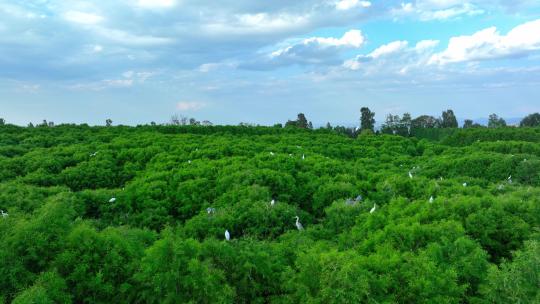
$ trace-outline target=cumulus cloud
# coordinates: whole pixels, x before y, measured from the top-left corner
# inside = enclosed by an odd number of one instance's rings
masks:
[[[64,18],[69,21],[75,23],[90,25],[100,23],[104,19],[102,16],[95,14],[77,11],[68,11],[64,14]]]
[[[175,6],[177,1],[173,0],[138,0],[137,3],[138,6],[144,8],[152,8],[150,9],[159,8],[170,8]]]
[[[365,42],[365,38],[360,30],[353,29],[346,32],[340,38],[330,37],[312,37],[304,39],[291,43],[272,52],[266,55],[260,57],[252,64],[267,67],[277,67],[285,65],[298,64],[304,65],[309,64],[330,64],[340,62],[339,56],[342,51],[349,49],[356,49],[362,47]]]
[[[391,10],[391,14],[396,18],[403,17],[416,17],[421,20],[425,21],[436,20],[445,20],[462,16],[471,16],[483,14],[485,11],[469,1],[445,0],[418,0],[414,3],[410,2],[400,4],[400,6]]]
[[[439,40],[423,40],[418,42],[413,46],[409,46],[409,41],[395,41],[382,45],[366,55],[359,55],[352,59],[346,60],[343,64],[344,68],[352,70],[361,70],[373,72],[377,71],[382,72],[396,72],[400,74],[404,74],[412,68],[417,68],[426,65],[430,57],[433,53],[433,49],[439,44]]]
[[[195,101],[179,101],[176,106],[177,110],[182,111],[197,111],[207,106],[207,104],[203,102]]]
[[[433,55],[429,62],[433,64],[444,64],[469,61],[477,61],[509,57],[518,56],[524,56],[536,51],[540,50],[540,19],[519,25],[505,35],[501,35],[495,26],[477,32],[468,36],[458,36],[450,39],[447,49],[439,53]]]
[[[341,10],[347,10],[360,7],[363,8],[367,8],[371,6],[371,2],[367,1],[355,0],[341,0],[336,3],[336,9]]]

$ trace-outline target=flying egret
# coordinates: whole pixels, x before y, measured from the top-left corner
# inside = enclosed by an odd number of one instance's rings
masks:
[[[294,217],[296,218],[296,222],[295,224],[298,230],[300,231],[304,229],[302,225],[299,221],[299,217],[298,216]]]
[[[434,199],[434,198],[432,195],[429,200],[429,203],[433,203]]]
[[[116,198],[114,197],[110,199],[109,202],[110,203],[114,203],[116,200]]]
[[[8,217],[9,214],[8,213],[3,211],[4,210],[0,210],[0,211],[2,218],[4,218]]]
[[[376,204],[375,202],[372,208],[371,207],[370,213],[374,213],[376,210]]]
[[[225,238],[228,242],[230,239],[230,234],[228,230],[225,230],[224,236],[225,234]]]
[[[273,198],[270,202],[270,205],[273,206],[274,206],[275,202],[275,201]]]

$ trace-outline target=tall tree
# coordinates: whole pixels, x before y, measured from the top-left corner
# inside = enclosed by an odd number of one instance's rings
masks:
[[[426,115],[422,115],[412,120],[411,125],[412,128],[439,128],[441,123],[440,120],[432,116]]]
[[[361,115],[360,125],[362,131],[371,130],[373,133],[374,129],[375,119],[374,120],[375,113],[371,111],[368,107],[363,107],[360,109]]]
[[[1,118],[0,119],[0,125],[5,125],[5,119]]]
[[[443,111],[442,114],[441,128],[456,128],[458,127],[458,123],[455,115],[453,111],[454,110],[448,109],[447,111]]]
[[[505,120],[497,115],[498,114],[491,114],[490,116],[489,114],[488,126],[489,128],[493,128],[504,127],[507,125]]]
[[[111,119],[107,119],[106,122],[106,126],[108,127],[112,126],[113,121]]]
[[[463,128],[472,128],[474,123],[472,120],[468,119],[467,118],[464,122]]]
[[[534,113],[525,117],[520,123],[520,127],[535,127],[540,126],[540,113]]]
[[[302,128],[308,128],[308,122],[304,114],[303,113],[299,113],[297,117],[297,127]]]

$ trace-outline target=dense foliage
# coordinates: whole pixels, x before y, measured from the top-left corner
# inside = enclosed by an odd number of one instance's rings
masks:
[[[0,129],[0,303],[540,303],[540,130],[527,128],[449,129],[441,142],[411,137],[366,134],[353,139],[331,129],[200,126],[89,127],[84,125],[26,128],[4,125]],[[456,125],[452,113],[447,113],[449,125]],[[305,230],[297,230],[296,215]],[[231,241],[225,241],[224,231],[230,231]]]

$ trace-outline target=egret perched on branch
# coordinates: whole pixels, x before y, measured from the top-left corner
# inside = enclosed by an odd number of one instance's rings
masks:
[[[275,202],[275,201],[273,198],[270,202],[270,205],[273,206],[274,206]]]
[[[95,157],[98,153],[99,152],[95,152],[91,154],[90,153],[90,157]]]
[[[375,202],[372,208],[371,207],[370,213],[374,213],[376,210],[376,208],[377,206]]]
[[[274,152],[270,152],[270,155],[273,156],[274,156]]]
[[[410,179],[414,178],[413,177],[412,173],[411,172],[410,170],[408,173]]]
[[[512,176],[510,175],[507,179],[508,183],[511,184],[512,184]]]
[[[302,160],[306,159],[305,158],[305,154],[302,154]]]
[[[114,203],[116,200],[116,198],[114,197],[110,199],[109,202],[110,203]]]
[[[429,203],[433,203],[434,199],[434,198],[432,195],[429,200]]]
[[[2,218],[4,218],[8,217],[9,214],[8,213],[3,211],[4,210],[0,210],[0,211]]]
[[[191,164],[192,161],[190,160],[188,160],[188,164]]]
[[[302,225],[299,221],[299,217],[297,216],[295,216],[296,220],[296,223],[295,224],[298,230],[300,231],[304,229]]]
[[[225,238],[228,242],[230,239],[230,234],[228,230],[225,230],[224,236],[225,234]]]
[[[215,213],[215,208],[210,207],[209,206],[206,210],[208,214],[212,214]]]
[[[467,187],[467,183],[465,183],[467,182],[463,183],[463,187]]]

